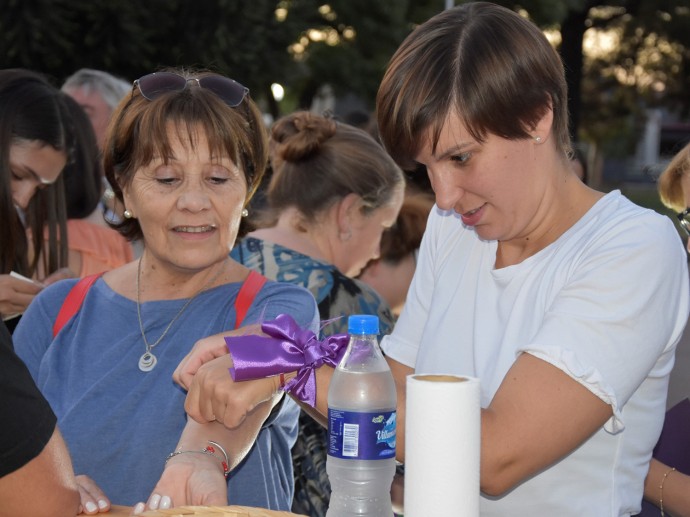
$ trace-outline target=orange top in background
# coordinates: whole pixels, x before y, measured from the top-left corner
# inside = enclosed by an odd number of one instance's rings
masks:
[[[93,223],[84,219],[71,219],[67,221],[68,245],[70,252],[78,252],[81,256],[81,270],[72,272],[82,277],[110,270],[128,263],[132,261],[134,257],[132,246],[122,235],[112,228]]]

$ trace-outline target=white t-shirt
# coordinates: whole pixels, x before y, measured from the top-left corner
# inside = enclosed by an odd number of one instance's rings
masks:
[[[579,221],[552,244],[517,265],[495,270],[496,241],[482,241],[473,229],[464,226],[456,213],[432,210],[422,244],[418,265],[403,311],[391,335],[384,337],[382,345],[387,355],[421,373],[445,373],[478,377],[481,385],[481,406],[487,408],[505,375],[519,354],[526,351],[556,366],[612,406],[614,415],[595,435],[559,463],[523,483],[501,498],[481,498],[481,516],[528,516],[619,517],[639,512],[647,466],[664,418],[666,393],[676,346],[688,318],[688,272],[685,251],[670,219],[635,205],[615,190],[602,198]]]

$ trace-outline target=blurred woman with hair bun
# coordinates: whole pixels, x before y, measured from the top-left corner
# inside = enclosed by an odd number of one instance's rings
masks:
[[[378,314],[381,326],[381,334],[389,334],[394,320],[388,305],[371,287],[355,278],[370,260],[379,257],[382,233],[394,224],[403,201],[405,183],[402,171],[378,143],[365,131],[310,112],[296,112],[277,121],[271,131],[271,159],[273,171],[266,193],[266,207],[250,219],[258,229],[250,233],[233,249],[231,256],[239,262],[271,279],[300,285],[310,290],[318,303],[323,335],[346,332],[348,314]],[[295,473],[295,497],[291,511],[317,517],[325,515],[329,500],[330,488],[325,469],[327,431],[302,411],[298,440],[292,451]]]

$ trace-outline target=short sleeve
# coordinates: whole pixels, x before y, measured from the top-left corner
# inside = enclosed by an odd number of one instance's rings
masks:
[[[552,364],[586,387],[613,408],[613,417],[605,427],[610,433],[623,429],[622,408],[647,377],[663,378],[668,375],[673,365],[675,347],[680,338],[688,316],[688,276],[686,258],[673,225],[666,218],[646,216],[630,221],[635,230],[625,226],[611,230],[605,237],[591,242],[590,249],[583,251],[582,260],[574,266],[571,278],[549,306],[542,325],[528,344],[519,348],[518,352],[527,352]]]
[[[423,330],[425,325],[435,286],[436,280],[434,272],[434,251],[439,238],[443,218],[435,205],[430,213],[420,247],[415,271],[402,312],[397,321],[393,332],[382,339],[382,348],[386,355],[399,362],[411,368],[415,367]]]

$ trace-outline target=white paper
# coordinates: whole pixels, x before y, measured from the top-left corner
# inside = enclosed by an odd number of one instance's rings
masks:
[[[34,281],[12,270],[9,275],[14,278],[25,281],[30,283],[34,283]],[[23,312],[16,313],[4,315],[2,317],[2,321],[8,321],[19,316],[23,314]]]
[[[26,277],[14,271],[11,271],[9,275],[14,278],[25,281],[29,283],[36,283],[31,279]]]
[[[479,516],[480,432],[480,400],[479,379],[449,375],[416,375],[407,376],[406,397],[404,517],[475,517]]]

